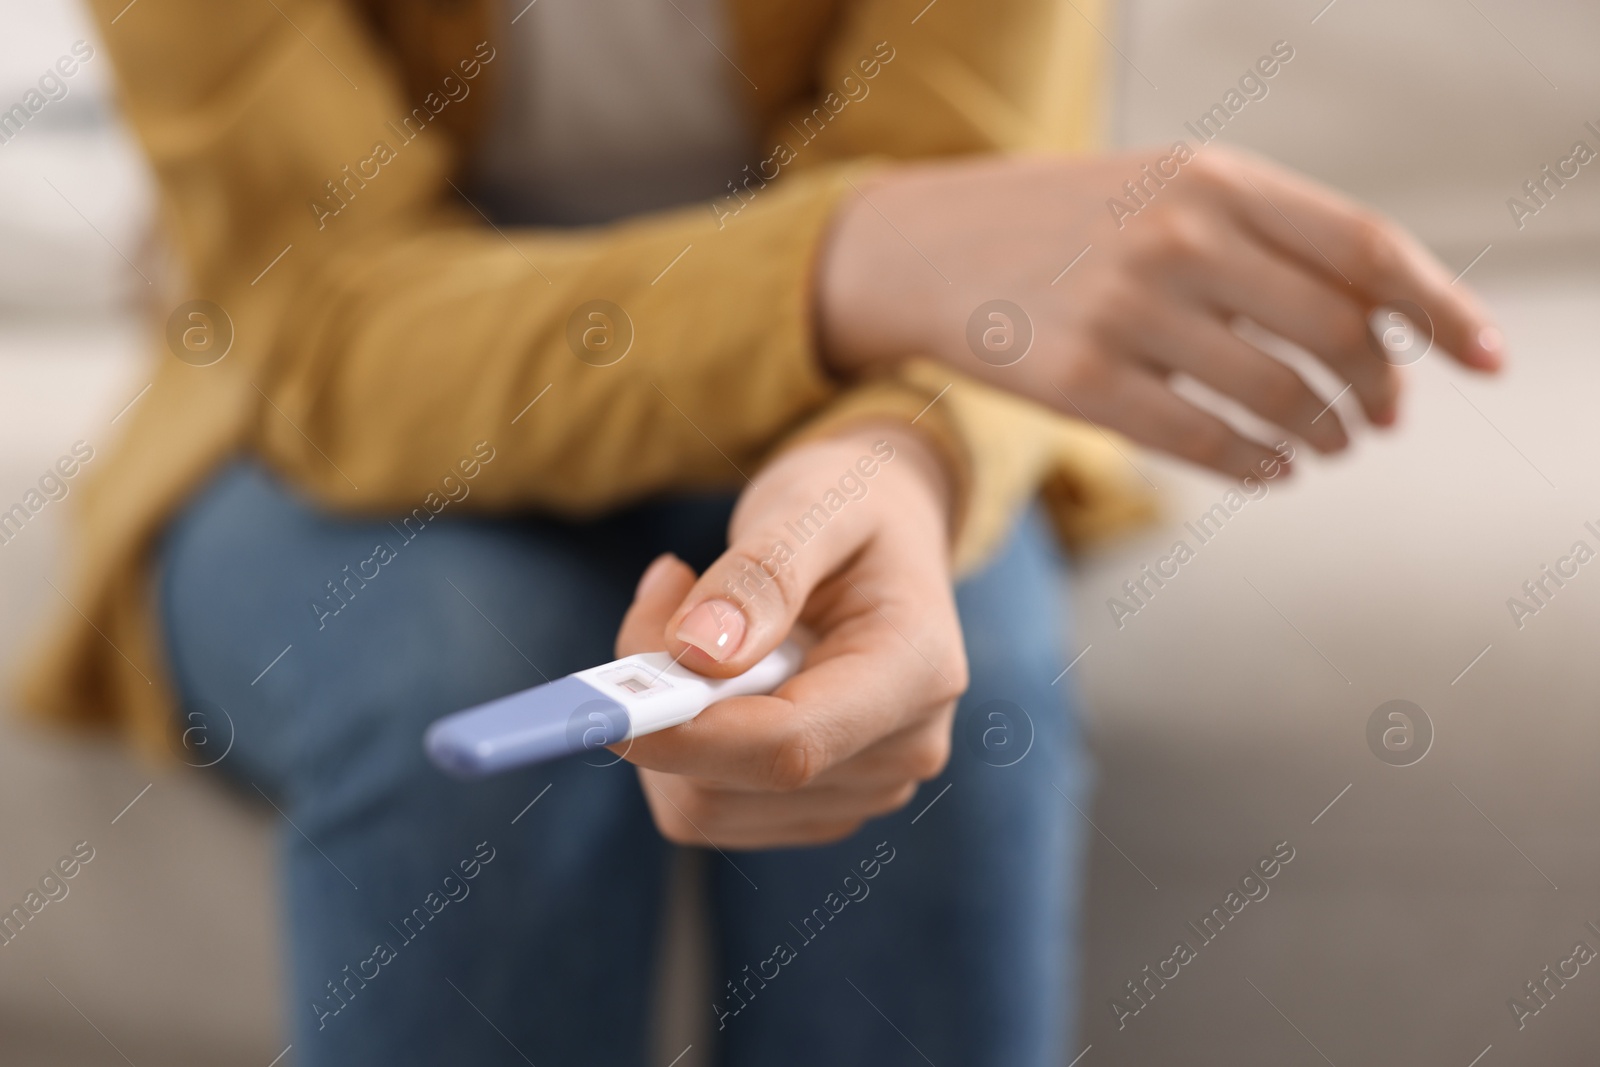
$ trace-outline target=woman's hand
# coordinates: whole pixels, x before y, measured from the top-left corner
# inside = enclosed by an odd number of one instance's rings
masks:
[[[797,446],[766,467],[740,499],[731,521],[728,551],[697,579],[689,567],[671,555],[658,558],[645,573],[617,639],[618,655],[667,649],[696,671],[717,676],[739,674],[777,646],[798,622],[816,636],[801,671],[771,696],[737,697],[718,702],[686,724],[612,747],[640,767],[641,783],[661,834],[678,844],[750,849],[818,844],[844,838],[869,818],[897,810],[946,765],[955,703],[967,684],[966,662],[949,575],[949,491],[939,459],[914,430],[884,425]]]
[[[912,355],[932,355],[967,373],[1057,409],[1114,428],[1143,443],[1230,475],[1247,473],[1271,453],[1172,391],[1168,376],[1184,372],[1325,453],[1348,443],[1340,420],[1294,371],[1235,334],[1231,324],[1244,318],[1310,351],[1347,382],[1372,422],[1389,425],[1395,418],[1401,377],[1372,339],[1367,318],[1375,307],[1406,300],[1424,312],[1440,345],[1469,367],[1492,371],[1501,361],[1501,338],[1479,306],[1435,259],[1397,226],[1302,178],[1241,154],[1208,144],[1198,152],[1143,152],[1086,160],[1004,158],[910,166],[888,172],[845,201],[819,268],[817,308],[825,352],[832,368],[847,375]],[[981,305],[998,298],[1014,302],[1031,322],[1032,347],[1020,361],[1005,366],[1027,324],[978,314]],[[996,340],[1000,350],[980,354],[968,335]]]

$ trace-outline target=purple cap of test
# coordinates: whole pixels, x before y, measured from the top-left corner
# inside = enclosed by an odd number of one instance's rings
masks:
[[[427,729],[424,740],[425,753],[436,766],[457,777],[477,778],[582,752],[624,740],[632,724],[625,708],[582,680],[568,676],[440,718]]]

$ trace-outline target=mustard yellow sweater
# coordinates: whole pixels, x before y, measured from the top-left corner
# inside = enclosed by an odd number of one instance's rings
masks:
[[[221,4],[211,0],[92,0],[120,83],[122,105],[153,165],[181,278],[160,299],[153,387],[119,422],[123,434],[82,495],[79,533],[58,622],[25,678],[25,705],[51,721],[115,728],[151,751],[162,751],[173,703],[153,603],[152,546],[169,516],[229,456],[249,451],[333,510],[378,514],[411,510],[480,439],[497,450],[492,477],[477,481],[469,507],[593,514],[660,491],[742,485],[741,475],[786,441],[862,417],[913,419],[945,450],[960,486],[957,566],[976,564],[1041,488],[1067,537],[1095,537],[1143,516],[1149,502],[1131,489],[1123,462],[1096,431],[917,361],[888,378],[853,385],[829,378],[816,356],[810,311],[813,263],[837,201],[874,161],[983,152],[1085,149],[1094,139],[1098,2],[1046,0],[730,0],[731,78],[763,136],[758,175],[728,199],[581,230],[494,229],[457,190],[458,165],[481,132],[496,83],[494,0],[277,0],[271,4]],[[626,310],[634,340],[620,362],[576,358],[567,333],[575,310],[599,299]],[[224,309],[224,323],[168,314],[195,299]],[[212,363],[206,330],[232,331],[227,355]]]

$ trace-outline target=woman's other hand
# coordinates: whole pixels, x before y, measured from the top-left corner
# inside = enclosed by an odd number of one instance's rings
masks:
[[[844,200],[819,267],[817,311],[825,358],[847,377],[913,355],[932,355],[956,368],[1057,410],[1114,428],[1139,442],[1235,477],[1256,468],[1271,452],[1173,391],[1169,376],[1186,373],[1321,452],[1337,451],[1348,442],[1340,417],[1292,370],[1235,333],[1232,323],[1244,318],[1310,351],[1347,384],[1371,421],[1384,426],[1395,419],[1402,376],[1370,334],[1371,311],[1400,301],[1422,310],[1440,347],[1474,370],[1494,370],[1501,362],[1501,337],[1484,311],[1433,256],[1396,225],[1299,176],[1221,146],[1175,148],[1087,159],[995,158],[907,166],[887,171]],[[999,298],[1021,307],[1028,321],[983,318],[980,307]],[[1006,345],[1031,328],[1031,347],[1020,361]],[[999,349],[980,352],[992,336]]]

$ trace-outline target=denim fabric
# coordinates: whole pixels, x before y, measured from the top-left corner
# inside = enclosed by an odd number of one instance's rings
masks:
[[[731,499],[677,498],[582,524],[538,516],[475,517],[446,511],[418,532],[381,520],[332,516],[297,496],[258,465],[242,461],[223,471],[177,518],[160,549],[162,621],[186,715],[232,745],[213,771],[280,812],[291,1039],[300,1065],[519,1064],[566,1067],[643,1064],[669,846],[655,832],[632,767],[589,755],[468,784],[446,778],[423,759],[421,735],[437,716],[607,660],[635,581],[651,557],[670,549],[700,569],[721,551]],[[1032,514],[988,567],[957,586],[973,681],[958,713],[951,765],[904,809],[827,848],[710,854],[714,989],[705,991],[718,1062],[766,1067],[822,1064],[1059,1067],[1072,1057],[1076,919],[1086,827],[1067,799],[1083,806],[1089,778],[1064,667],[1058,556],[1042,518]],[[385,544],[387,563],[364,564]]]

